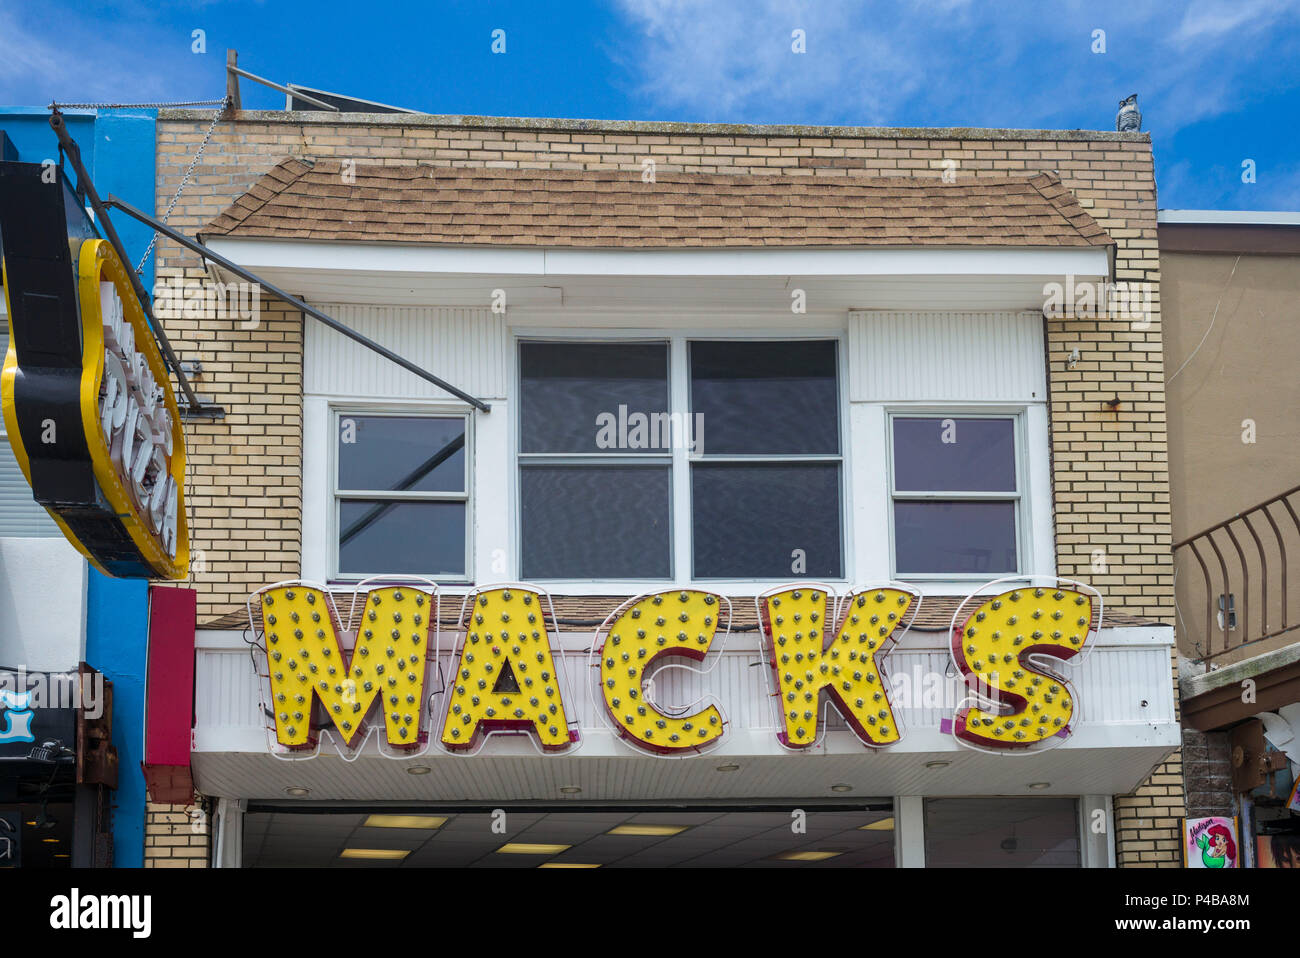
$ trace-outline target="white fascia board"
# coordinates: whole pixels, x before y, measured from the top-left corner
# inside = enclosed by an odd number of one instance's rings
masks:
[[[1159,224],[1228,225],[1257,226],[1300,226],[1300,212],[1274,211],[1179,210],[1159,210],[1157,218]]]
[[[546,252],[547,275],[704,276],[780,276],[1019,275],[1106,275],[1107,258],[1104,249],[1036,249],[1014,250],[969,249],[838,249],[834,250],[741,250],[653,251],[559,250]]]
[[[441,274],[550,277],[571,276],[643,276],[647,277],[716,276],[893,276],[977,275],[1103,277],[1109,274],[1106,248],[944,249],[922,248],[890,249],[605,250],[545,250],[336,243],[218,237],[207,243],[214,251],[251,270],[264,269],[436,275]]]
[[[206,244],[215,252],[250,270],[269,269],[340,272],[438,274],[442,273],[471,274],[545,275],[545,253],[540,250],[453,248],[401,245],[308,242],[264,239],[213,238]]]

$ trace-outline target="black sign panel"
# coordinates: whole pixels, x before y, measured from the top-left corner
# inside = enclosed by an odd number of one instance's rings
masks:
[[[93,716],[96,707],[103,708],[103,683],[97,672],[82,675],[77,672],[48,673],[0,670],[0,761],[0,775],[7,771],[30,775],[35,764],[52,768],[56,764],[68,764],[76,749],[76,719],[78,708],[85,704],[87,713]],[[98,683],[87,689],[83,683]]]
[[[0,161],[0,248],[10,329],[9,349],[0,378],[0,398],[11,447],[37,502],[46,508],[70,542],[101,571],[112,576],[177,579],[186,576],[188,550],[184,503],[185,450],[180,417],[166,367],[128,269],[110,243],[99,237],[57,166]]]

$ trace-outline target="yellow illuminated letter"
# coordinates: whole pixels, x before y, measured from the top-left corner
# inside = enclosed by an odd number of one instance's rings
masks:
[[[351,661],[342,646],[337,618],[327,592],[300,583],[271,588],[260,594],[278,743],[289,748],[310,748],[316,743],[311,724],[313,697],[319,699],[346,744],[352,746],[375,699],[382,698],[388,744],[408,749],[419,745],[429,631],[433,624],[431,595],[408,587],[379,588],[368,592]]]
[[[1082,652],[1089,638],[1093,604],[1087,594],[1063,589],[1025,588],[1002,593],[985,600],[952,635],[952,658],[970,686],[985,699],[997,700],[997,710],[960,705],[954,717],[953,732],[958,738],[977,747],[1003,749],[1025,749],[1069,733],[1074,709],[1074,691],[1065,679],[1028,660],[1030,656],[1045,656],[1067,661]]]
[[[601,688],[606,710],[622,736],[634,745],[664,754],[709,746],[722,736],[726,720],[715,704],[689,715],[676,716],[660,712],[646,694],[645,676],[655,662],[666,656],[682,656],[701,662],[709,651],[717,628],[721,603],[715,594],[691,590],[650,595],[633,601],[609,626],[606,638],[599,651]]]
[[[462,643],[441,740],[444,746],[455,751],[473,749],[484,735],[499,731],[524,731],[533,733],[545,751],[566,750],[577,737],[577,731],[571,733],[539,592],[516,588],[498,588],[479,592],[473,601]]]
[[[797,585],[762,597],[761,610],[768,658],[774,674],[783,720],[780,742],[790,748],[805,748],[817,742],[823,690],[864,745],[888,746],[901,738],[881,660],[917,597],[912,593],[894,588],[868,590],[848,596],[844,603],[846,610],[837,635],[826,589]],[[826,636],[836,636],[828,646]]]

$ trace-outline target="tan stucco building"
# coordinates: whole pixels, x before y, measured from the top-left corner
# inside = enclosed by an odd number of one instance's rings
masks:
[[[1300,575],[1300,524],[1296,519],[1300,498],[1300,388],[1293,373],[1300,351],[1300,218],[1298,214],[1162,210],[1159,228],[1170,420],[1169,449],[1184,723],[1187,727],[1184,756],[1189,814],[1238,814],[1242,819],[1244,850],[1264,864],[1299,843],[1294,815],[1285,808],[1300,751],[1295,736],[1300,729]]]

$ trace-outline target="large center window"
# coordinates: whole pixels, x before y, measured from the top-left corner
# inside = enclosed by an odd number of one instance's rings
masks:
[[[521,573],[525,579],[675,579],[785,580],[797,576],[843,578],[842,511],[843,471],[837,345],[835,341],[674,340],[670,342],[523,342],[520,346],[521,396],[519,426]]]

